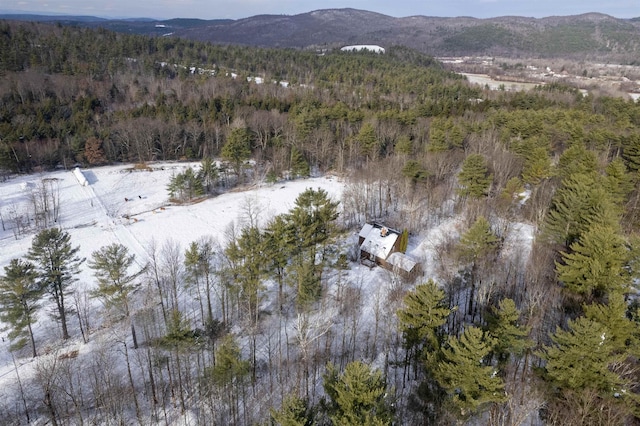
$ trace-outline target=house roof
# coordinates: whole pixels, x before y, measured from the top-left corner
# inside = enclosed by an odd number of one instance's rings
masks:
[[[360,237],[365,238],[366,238],[371,231],[374,227],[374,225],[367,223],[365,223],[359,234]]]
[[[399,236],[398,234],[390,230],[383,237],[381,231],[382,227],[369,224],[365,224],[359,234],[364,240],[360,247],[361,250],[371,254],[379,258],[386,260]]]
[[[388,257],[387,261],[392,265],[407,272],[411,272],[416,266],[417,262],[408,256],[400,252],[394,252]]]

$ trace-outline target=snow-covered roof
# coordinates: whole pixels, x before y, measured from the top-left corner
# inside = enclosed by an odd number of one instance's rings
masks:
[[[361,230],[359,234],[359,237],[366,238],[373,228],[373,225],[371,224],[366,223]]]
[[[393,252],[387,260],[390,264],[403,270],[407,272],[411,272],[414,268],[416,266],[417,262],[408,256],[400,252]]]
[[[385,236],[383,236],[382,228],[369,224],[365,224],[359,235],[365,239],[361,245],[360,249],[377,257],[386,260],[399,236],[398,234],[387,229]]]

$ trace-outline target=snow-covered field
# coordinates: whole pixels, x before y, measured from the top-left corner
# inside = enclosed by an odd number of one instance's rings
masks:
[[[191,205],[172,205],[168,199],[167,185],[172,175],[183,171],[190,166],[197,169],[198,163],[155,163],[147,170],[137,170],[131,164],[82,170],[82,175],[69,171],[59,171],[39,175],[15,176],[0,184],[0,207],[5,229],[0,230],[0,268],[6,266],[12,258],[22,258],[30,248],[35,229],[16,236],[10,218],[17,213],[27,214],[30,210],[31,193],[45,180],[56,183],[59,190],[60,215],[57,225],[70,233],[72,246],[80,246],[79,256],[87,258],[101,247],[115,242],[123,244],[135,255],[140,265],[148,263],[152,242],[161,245],[169,239],[178,244],[183,252],[189,244],[203,236],[212,236],[224,246],[227,230],[234,224],[241,225],[250,219],[263,226],[275,215],[288,212],[293,206],[297,196],[307,188],[323,189],[335,200],[340,201],[344,183],[334,175],[268,184],[233,190]],[[394,328],[395,307],[387,299],[398,283],[391,273],[381,268],[369,268],[352,262],[343,280],[358,290],[360,310],[355,309],[359,329],[369,333],[378,327],[378,321],[389,322],[385,327]],[[420,261],[426,278],[436,278],[436,248],[445,236],[458,235],[461,231],[460,218],[451,218],[430,229],[425,229],[418,235],[411,236],[407,253]],[[7,393],[14,388],[16,376],[6,332],[0,332],[0,398],[18,398]],[[513,233],[505,241],[505,251],[524,249],[525,258],[533,237],[532,226],[517,224],[512,227]],[[77,349],[81,355],[100,343],[100,336],[92,336],[88,344],[83,344],[74,319],[69,324],[72,336],[64,350]],[[50,342],[59,334],[58,325],[42,311],[33,331]],[[79,288],[90,289],[96,285],[92,271],[84,264],[77,284]],[[33,375],[35,362],[25,355],[17,360],[19,372],[23,379]],[[330,272],[327,276],[330,295],[339,292],[338,272]],[[383,353],[368,354],[376,367],[383,367]],[[357,230],[348,236],[345,246],[357,240]],[[325,321],[338,318],[324,312]],[[92,300],[96,314],[100,302]],[[285,327],[295,327],[293,318]],[[81,185],[83,176],[88,184]],[[267,287],[274,287],[276,283],[268,283]],[[333,324],[338,327],[347,325]]]
[[[86,257],[102,246],[115,242],[125,244],[144,264],[147,259],[148,244],[154,239],[161,242],[169,238],[184,246],[204,235],[211,235],[223,242],[224,231],[234,222],[240,223],[245,219],[247,206],[251,205],[253,210],[259,212],[259,220],[263,224],[275,215],[287,212],[293,205],[298,194],[308,188],[322,188],[339,201],[343,184],[332,176],[284,182],[225,193],[196,204],[179,206],[169,204],[167,186],[172,175],[197,164],[180,163],[152,164],[152,170],[135,170],[129,165],[106,167],[82,170],[90,185],[81,186],[72,171],[61,171],[38,175],[18,176],[0,184],[0,210],[6,223],[11,209],[15,207],[20,213],[29,210],[30,193],[42,179],[58,179],[61,210],[58,225],[71,234],[72,245],[80,245],[80,257]],[[5,224],[6,229],[0,232],[0,265],[5,266],[11,258],[23,256],[29,250],[33,233],[15,238],[10,222]]]
[[[198,169],[198,163],[158,163],[149,165],[152,170],[135,170],[132,165],[111,166],[81,170],[89,185],[82,186],[72,171],[61,171],[39,174],[16,176],[0,184],[0,212],[5,223],[5,229],[0,231],[0,268],[4,268],[12,258],[22,258],[30,248],[35,231],[20,235],[16,238],[10,218],[12,210],[26,215],[30,210],[31,192],[37,189],[42,179],[55,179],[59,189],[60,216],[57,224],[70,234],[72,246],[80,246],[79,256],[86,258],[101,247],[116,242],[125,245],[141,265],[147,263],[151,241],[160,245],[170,239],[185,249],[193,241],[208,234],[223,243],[225,231],[232,223],[241,224],[246,218],[248,209],[257,212],[259,221],[262,225],[275,215],[287,212],[293,207],[296,197],[307,188],[323,188],[333,199],[340,200],[343,183],[332,176],[282,182],[228,192],[192,205],[172,205],[168,199],[167,185],[172,175],[183,171],[190,166]],[[5,338],[0,347],[0,377],[5,373],[11,361],[6,333],[0,333]],[[45,315],[35,325],[35,334],[40,335],[50,331],[58,335],[57,325]],[[96,284],[91,270],[84,264],[77,286],[89,289]]]

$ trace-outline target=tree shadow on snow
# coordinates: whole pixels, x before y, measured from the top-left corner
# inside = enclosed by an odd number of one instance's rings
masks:
[[[84,170],[83,173],[89,185],[92,185],[98,181],[98,179],[94,172],[89,170]]]

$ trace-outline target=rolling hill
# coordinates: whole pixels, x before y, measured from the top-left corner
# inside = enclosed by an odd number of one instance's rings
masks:
[[[572,16],[556,16],[537,19],[533,18],[510,16],[482,19],[467,17],[448,18],[420,16],[397,18],[373,12],[346,8],[319,10],[296,15],[260,15],[237,20],[174,19],[163,21],[145,19],[117,20],[84,17],[25,15],[0,15],[4,19],[13,19],[63,22],[64,24],[107,28],[115,31],[162,36],[172,36],[223,44],[237,44],[267,47],[300,48],[330,48],[348,44],[378,44],[382,46],[403,45],[434,56],[483,56],[538,57],[599,60],[609,60],[634,64],[640,56],[640,21],[636,19],[618,19],[604,14],[594,13]]]

